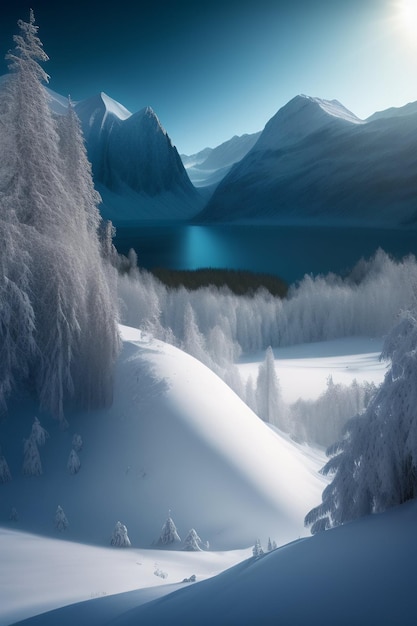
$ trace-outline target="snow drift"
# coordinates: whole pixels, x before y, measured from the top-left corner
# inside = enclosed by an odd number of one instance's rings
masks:
[[[61,505],[68,519],[69,527],[65,534],[68,539],[108,545],[115,523],[119,520],[126,525],[133,546],[149,547],[159,536],[161,527],[170,509],[181,538],[192,528],[214,549],[230,549],[252,545],[257,536],[265,539],[270,535],[280,544],[307,533],[302,522],[306,511],[319,501],[324,482],[317,472],[324,460],[320,455],[309,457],[292,443],[271,430],[214,374],[198,361],[174,347],[152,339],[138,331],[124,329],[124,348],[116,367],[114,399],[111,409],[68,415],[70,429],[62,433],[55,424],[40,420],[51,436],[41,450],[42,476],[22,476],[22,438],[28,434],[33,420],[31,405],[10,407],[10,420],[0,424],[2,452],[8,461],[13,480],[2,486],[2,509],[7,512],[16,507],[22,529],[40,533],[54,533],[53,518],[57,506]],[[82,466],[75,475],[68,470],[67,464],[75,432],[82,437],[83,449],[78,453]],[[23,420],[16,420],[13,416],[19,409]]]

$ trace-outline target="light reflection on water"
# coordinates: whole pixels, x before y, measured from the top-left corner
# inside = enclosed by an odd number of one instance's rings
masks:
[[[294,226],[236,226],[232,225],[212,226],[166,224],[157,226],[137,226],[129,228],[118,228],[115,243],[119,251],[126,254],[131,246],[136,250],[140,266],[150,269],[154,267],[164,267],[172,269],[195,269],[203,267],[242,269],[279,275],[290,283],[300,279],[307,273],[317,274],[330,272],[344,273],[362,257],[369,258],[380,247],[397,258],[410,253],[417,254],[417,231],[407,230],[396,230]]]

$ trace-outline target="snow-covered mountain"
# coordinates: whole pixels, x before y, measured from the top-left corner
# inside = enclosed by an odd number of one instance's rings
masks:
[[[204,221],[224,221],[305,222],[309,223],[393,226],[415,223],[417,216],[417,114],[409,105],[406,116],[401,109],[363,122],[338,102],[298,95],[281,109],[267,124],[256,144],[220,183],[200,217]]]
[[[88,156],[92,164],[94,180],[103,200],[101,211],[104,216],[112,219],[116,224],[131,220],[186,219],[193,216],[202,206],[201,198],[189,179],[177,151],[153,110],[149,106],[133,114],[120,104],[105,94],[101,93],[91,98],[77,103],[75,109],[80,119],[86,141]]]
[[[215,185],[221,181],[235,163],[239,161],[246,155],[256,142],[261,132],[250,134],[245,134],[241,136],[234,136],[229,140],[214,148],[206,148],[198,153],[190,156],[184,155],[180,156],[191,180],[196,187],[203,187]]]

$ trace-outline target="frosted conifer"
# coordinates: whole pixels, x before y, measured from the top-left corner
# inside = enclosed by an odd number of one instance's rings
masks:
[[[42,466],[39,452],[38,447],[36,441],[32,435],[28,439],[24,440],[24,457],[23,466],[22,470],[24,475],[31,476],[37,476],[42,474]]]
[[[49,433],[41,426],[39,419],[35,417],[33,422],[31,436],[34,440],[38,446],[43,446],[49,437]]]
[[[158,545],[167,545],[182,541],[178,533],[175,525],[171,517],[170,512],[168,517],[162,528],[162,531],[158,541]]]
[[[184,541],[184,550],[189,551],[202,551],[200,546],[202,542],[201,538],[198,535],[195,529],[193,527],[188,533]]]
[[[66,516],[61,506],[59,504],[58,506],[55,514],[54,523],[55,527],[61,532],[66,530],[69,526],[69,524]]]
[[[37,33],[33,11],[29,10],[29,21],[18,20],[19,34],[14,37],[15,48],[6,55],[10,70],[4,92],[0,96],[0,126],[2,133],[2,153],[0,157],[0,324],[0,408],[5,406],[6,398],[16,383],[29,378],[36,388],[40,407],[53,415],[65,426],[64,405],[73,396],[81,406],[88,408],[110,404],[112,397],[112,370],[119,347],[116,300],[112,292],[114,285],[101,257],[97,229],[100,217],[98,211],[99,195],[95,192],[79,126],[71,106],[66,120],[57,122],[50,109],[44,83],[48,82],[48,76],[40,64],[48,59]]]
[[[74,449],[72,449],[69,456],[67,464],[67,468],[71,475],[72,474],[76,474],[80,470],[81,464],[79,457],[77,453]]]
[[[83,446],[83,443],[82,438],[79,434],[75,433],[73,436],[72,441],[72,448],[77,452],[81,451]]]
[[[398,323],[388,335],[385,341],[382,357],[391,359],[391,366],[382,384],[363,414],[355,416],[347,423],[343,439],[328,449],[329,460],[321,471],[325,475],[331,474],[334,478],[323,491],[321,503],[307,514],[305,521],[313,533],[333,527],[369,514],[382,511],[417,497],[417,414],[415,410],[417,403],[417,388],[415,383],[417,374],[417,318],[414,311],[403,312]]]
[[[119,521],[115,525],[111,539],[111,545],[117,547],[130,547],[131,543],[128,534],[127,527]]]
[[[257,539],[253,548],[252,551],[254,557],[257,558],[265,553],[264,552],[263,550],[259,539]]]

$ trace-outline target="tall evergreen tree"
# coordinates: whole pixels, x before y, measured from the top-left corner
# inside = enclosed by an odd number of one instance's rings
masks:
[[[328,450],[329,460],[322,470],[322,474],[334,476],[331,482],[324,490],[321,504],[310,511],[305,519],[306,524],[311,526],[312,533],[339,525],[374,512],[380,512],[409,500],[417,496],[417,414],[415,408],[417,404],[417,318],[414,312],[409,311],[402,314],[399,322],[387,336],[382,356],[391,360],[391,366],[381,386],[362,415],[358,415],[348,422],[343,439]]]
[[[256,394],[256,404],[259,417],[265,421],[274,425],[284,430],[287,430],[286,419],[286,409],[283,401],[279,381],[275,369],[274,355],[271,347],[268,347],[265,354],[265,358],[264,362],[260,364],[258,372]]]
[[[13,372],[33,377],[41,406],[65,424],[64,404],[71,395],[86,408],[109,403],[112,396],[112,370],[119,343],[116,321],[116,297],[112,294],[109,280],[110,272],[104,268],[97,232],[99,221],[98,205],[99,197],[95,191],[79,125],[71,106],[66,119],[58,123],[48,105],[48,96],[43,84],[49,78],[39,63],[48,59],[37,34],[38,29],[31,9],[28,22],[18,21],[20,33],[14,37],[15,47],[7,56],[11,72],[8,78],[6,94],[0,108],[1,124],[7,135],[6,145],[11,161],[0,160],[0,213],[13,223],[15,236],[0,256],[0,263],[6,267],[8,279],[12,258],[16,279],[12,284],[3,279],[0,290],[10,302],[15,294],[14,309],[19,314],[14,326],[25,331],[22,340],[28,347],[26,360],[15,361],[17,339],[8,336],[9,320],[12,308],[9,304],[0,314],[0,331],[8,340],[5,347],[6,365],[0,366],[0,404],[14,384]],[[29,250],[29,259],[19,250]],[[5,228],[0,223],[0,239]]]

